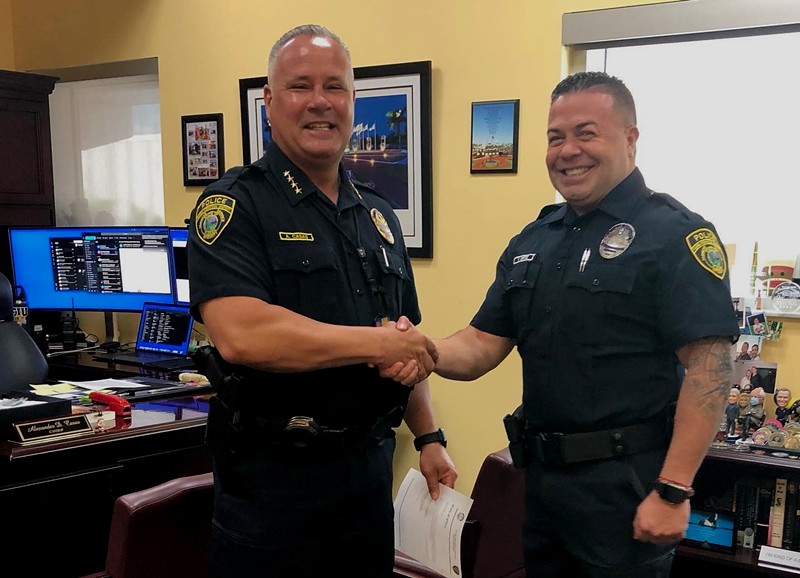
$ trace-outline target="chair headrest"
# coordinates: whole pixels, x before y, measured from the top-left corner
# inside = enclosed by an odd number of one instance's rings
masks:
[[[0,273],[0,320],[7,321],[13,319],[13,311],[14,299],[12,286],[8,278],[2,273]]]

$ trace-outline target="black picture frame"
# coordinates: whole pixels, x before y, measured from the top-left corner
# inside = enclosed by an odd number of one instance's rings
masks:
[[[414,258],[433,258],[432,148],[431,60],[354,68],[356,95],[353,136],[342,161],[353,179],[373,187],[390,202],[401,223],[404,239],[409,255]],[[248,164],[260,158],[271,139],[271,135],[263,101],[263,90],[267,76],[239,79],[244,164]]]
[[[519,130],[519,99],[507,100],[481,101],[472,103],[471,114],[471,131],[470,174],[490,174],[517,173],[519,160],[518,154]]]
[[[189,115],[181,117],[182,131],[183,161],[183,177],[185,186],[206,186],[218,180],[225,171],[223,129],[223,113],[212,114]]]

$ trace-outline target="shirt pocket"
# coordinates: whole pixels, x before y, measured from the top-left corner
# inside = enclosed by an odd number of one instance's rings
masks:
[[[513,266],[506,282],[505,295],[517,330],[518,340],[522,336],[526,329],[530,329],[531,325],[535,323],[533,311],[534,302],[533,301],[534,293],[541,270],[541,263],[533,261],[528,261]]]
[[[386,302],[386,311],[379,312],[389,316],[390,319],[396,320],[402,312],[403,301],[402,298],[405,286],[410,281],[410,277],[406,267],[405,259],[400,254],[384,249],[376,249],[375,254],[381,273],[381,282]]]
[[[607,343],[624,330],[624,324],[618,323],[618,316],[624,316],[626,307],[632,307],[631,299],[636,279],[636,269],[629,266],[601,262],[588,265],[584,271],[573,271],[565,280],[564,313],[563,322],[573,329],[582,343],[593,344]]]
[[[298,313],[319,321],[331,322],[336,319],[337,303],[342,303],[340,293],[344,285],[339,278],[339,264],[335,253],[330,246],[299,244],[268,247],[268,254],[273,267],[275,290],[275,305],[279,305]]]

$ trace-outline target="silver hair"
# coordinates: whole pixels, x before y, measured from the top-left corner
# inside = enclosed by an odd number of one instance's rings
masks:
[[[327,28],[321,25],[311,24],[304,24],[296,27],[283,34],[273,46],[269,54],[268,67],[268,76],[271,76],[277,56],[281,49],[285,46],[292,40],[297,37],[303,36],[327,38],[342,46],[349,64],[351,61],[349,50],[339,37],[339,36]]]

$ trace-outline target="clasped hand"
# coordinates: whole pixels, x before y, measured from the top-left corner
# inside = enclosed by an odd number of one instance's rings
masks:
[[[431,374],[438,359],[438,352],[431,339],[420,332],[404,315],[396,322],[391,322],[386,326],[387,354],[383,363],[377,365],[382,377],[388,378],[407,386],[412,386],[424,380]]]

